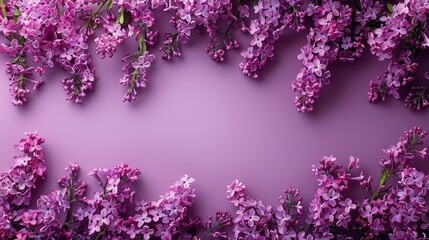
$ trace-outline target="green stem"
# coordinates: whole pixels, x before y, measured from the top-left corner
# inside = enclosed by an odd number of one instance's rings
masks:
[[[232,27],[236,20],[232,20],[227,29],[225,32],[225,36],[226,38],[229,33]],[[239,17],[239,13],[237,13],[236,15],[237,19]]]
[[[135,56],[135,59],[137,59],[145,53],[147,49],[146,43],[144,38],[146,34],[146,26],[143,25],[142,30],[138,38],[139,50]],[[128,87],[128,92],[130,92],[131,93],[136,86],[136,80],[138,76],[139,78],[140,73],[138,69],[135,69],[132,75],[131,80],[131,84],[129,88]]]
[[[92,21],[99,13],[106,4],[109,1],[107,0],[103,0],[103,1],[98,7],[95,12],[93,12],[90,18],[86,21],[85,26],[89,26],[90,21]]]
[[[398,167],[399,166],[395,166],[392,170],[387,169],[387,174],[386,178],[382,181],[378,189],[374,193],[371,198],[371,200],[375,200],[378,196],[382,188],[394,174],[396,171]],[[414,152],[413,151],[412,148],[413,146],[418,144],[420,140],[414,133],[407,147],[406,152],[405,154]]]
[[[106,181],[105,185],[103,187],[103,198],[106,199],[107,199],[107,189],[106,191],[107,183],[109,182]]]
[[[139,50],[137,58],[143,54],[147,49],[147,47],[145,41],[145,33],[146,35],[145,26],[141,34],[139,35],[138,40],[139,46]]]
[[[310,225],[307,225],[306,229],[303,231],[306,233],[309,231],[312,226],[312,224],[308,224]]]
[[[58,16],[61,16],[61,12],[59,4],[57,3],[56,5]]]
[[[4,0],[0,0],[0,5],[2,13],[3,18],[7,18],[7,14],[4,2]]]
[[[353,0],[353,1],[355,5],[359,11],[362,11],[362,8],[358,0]]]
[[[99,238],[101,237],[104,235],[104,231],[99,233],[98,234],[95,238],[95,240],[101,239]]]
[[[20,89],[24,89],[24,82],[25,78],[23,74],[22,73],[19,77],[19,87]],[[21,97],[21,93],[19,91],[18,96],[19,99]]]
[[[128,90],[131,93],[135,87],[136,78],[139,76],[139,72],[138,69],[135,69],[132,75],[131,82],[131,84]]]
[[[388,171],[387,177],[383,180],[381,184],[374,194],[372,195],[371,200],[375,200],[378,196],[381,190],[381,189],[388,181],[393,175],[392,175],[391,171]]]
[[[67,211],[65,219],[63,226],[64,227],[68,228],[70,227],[69,220],[70,222],[71,212],[71,207],[72,203],[76,202],[76,199],[74,199],[75,185],[75,178],[73,177],[71,177],[70,184],[70,191],[67,199],[70,205],[70,207]]]
[[[12,60],[13,65],[14,64],[18,64],[22,66],[25,70],[26,66],[25,61],[25,57],[22,55],[17,55],[19,56]],[[18,77],[18,82],[19,88],[24,88],[25,76],[24,74],[20,74],[19,79]],[[21,93],[18,93],[18,97],[22,96],[21,95]],[[0,0],[1,1],[3,0]]]
[[[143,25],[143,30],[138,37],[138,41],[139,49],[136,55],[135,54],[135,59],[137,59],[144,54],[147,50],[147,46],[145,42],[146,27],[144,26]],[[128,90],[130,92],[132,92],[135,87],[135,83],[137,78],[140,74],[139,70],[137,69],[136,68],[132,74],[131,83],[131,84]]]

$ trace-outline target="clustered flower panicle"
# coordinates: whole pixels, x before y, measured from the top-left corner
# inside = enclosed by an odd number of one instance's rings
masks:
[[[134,53],[126,55],[122,60],[125,64],[122,68],[124,75],[118,82],[127,88],[127,92],[122,100],[130,102],[135,100],[138,93],[138,88],[145,88],[147,85],[147,70],[151,65],[155,58],[154,54],[149,53],[146,46],[154,46],[158,41],[158,32],[152,28],[156,25],[152,6],[145,1],[131,0],[133,1],[123,1],[113,0],[107,3],[107,13],[105,17],[100,17],[93,22],[98,26],[99,22],[104,22],[103,26],[104,32],[99,37],[95,38],[96,52],[103,58],[106,56],[111,57],[116,53],[117,49],[127,38],[134,37],[138,43],[138,51]]]
[[[27,101],[27,96],[30,92],[29,85],[33,84],[33,89],[38,88],[43,82],[32,77],[36,73],[43,75],[47,68],[54,68],[54,61],[69,74],[62,82],[67,95],[67,99],[80,103],[86,95],[88,90],[92,89],[95,78],[95,71],[88,50],[88,35],[80,31],[80,27],[76,19],[86,16],[88,12],[88,7],[93,1],[76,1],[66,0],[61,2],[64,7],[59,8],[60,2],[43,0],[32,1],[12,0],[2,2],[1,30],[3,34],[9,41],[0,45],[1,52],[9,55],[12,59],[7,65],[6,69],[9,74],[10,92],[13,98],[12,103],[19,106]],[[28,66],[27,55],[31,55],[35,63],[34,67]]]
[[[422,141],[429,133],[417,127],[406,132],[399,142],[382,151],[387,155],[379,160],[382,170],[378,183],[374,186],[372,176],[365,177],[363,173],[354,174],[359,167],[359,158],[350,157],[347,167],[336,162],[335,156],[324,156],[312,170],[316,178],[318,186],[306,212],[305,205],[298,189],[288,187],[275,206],[266,205],[260,200],[253,198],[245,193],[246,185],[235,179],[227,188],[227,198],[236,208],[234,215],[227,211],[219,211],[204,220],[189,213],[196,198],[193,178],[187,175],[182,176],[156,201],[134,200],[135,191],[132,186],[141,173],[139,169],[130,167],[124,163],[109,169],[103,168],[95,169],[88,174],[94,178],[100,190],[90,194],[86,194],[87,183],[79,177],[80,166],[76,163],[71,163],[65,168],[67,175],[58,179],[59,189],[36,198],[32,191],[38,187],[46,172],[46,168],[42,146],[45,140],[36,133],[29,133],[15,146],[21,154],[14,158],[14,163],[12,167],[0,175],[0,239],[128,239],[196,240],[217,239],[264,240],[279,239],[283,240],[344,239],[427,239],[429,226],[429,175],[417,169],[413,162],[417,158],[426,159],[427,149]],[[362,198],[352,197],[348,189],[360,186],[367,192]],[[29,204],[35,200],[35,205]]]
[[[330,63],[340,60],[347,61],[353,61],[356,56],[360,56],[361,50],[361,43],[352,42],[351,37],[352,33],[349,27],[352,20],[352,14],[353,10],[347,5],[343,4],[339,1],[321,1],[321,5],[316,5],[310,4],[307,10],[307,14],[313,17],[314,25],[307,36],[308,44],[301,48],[301,53],[297,58],[302,60],[304,65],[296,79],[292,84],[293,91],[299,93],[295,100],[298,111],[312,111],[315,99],[319,97],[319,92],[323,85],[329,84],[330,80],[330,71],[326,69]]]
[[[240,53],[244,60],[238,65],[244,74],[254,78],[258,78],[261,71],[267,63],[267,61],[273,58],[274,54],[274,43],[278,41],[286,28],[290,28],[298,32],[302,32],[304,30],[304,26],[303,26],[305,14],[302,0],[261,0],[254,7],[254,13],[257,14],[257,18],[251,20],[249,26],[243,26],[244,30],[253,36],[249,46],[243,51]]]
[[[164,34],[163,46],[159,48],[163,53],[162,58],[166,60],[170,60],[174,57],[180,57],[182,54],[180,50],[180,45],[188,42],[191,37],[193,28],[202,31],[206,31],[210,39],[210,43],[206,49],[207,54],[214,60],[220,62],[224,60],[224,56],[227,50],[234,48],[238,48],[238,44],[231,34],[231,28],[240,17],[233,14],[233,2],[229,0],[177,0],[173,4],[171,0],[164,4],[164,11],[174,13],[169,22],[174,27],[175,31],[171,33]],[[230,21],[229,27],[224,28],[221,20]]]

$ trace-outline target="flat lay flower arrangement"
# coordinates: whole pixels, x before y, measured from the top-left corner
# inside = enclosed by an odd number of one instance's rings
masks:
[[[204,35],[208,36],[208,45],[203,51],[215,62],[224,62],[229,54],[241,54],[237,69],[251,79],[264,79],[264,69],[275,57],[276,48],[288,42],[287,31],[306,36],[306,42],[301,48],[296,60],[302,63],[300,70],[289,81],[295,96],[295,105],[298,112],[313,111],[322,89],[331,82],[332,63],[341,62],[354,63],[367,51],[379,61],[386,61],[387,68],[383,75],[361,80],[369,82],[367,94],[369,102],[385,101],[389,97],[403,100],[408,108],[419,110],[429,106],[429,71],[418,71],[429,45],[429,0],[372,1],[367,0],[130,0],[0,0],[0,31],[2,35],[0,51],[7,58],[6,67],[13,106],[23,106],[28,100],[28,95],[54,79],[45,79],[50,69],[64,71],[66,75],[61,81],[68,100],[81,104],[99,80],[112,81],[96,77],[95,58],[110,58],[122,51],[128,41],[135,41],[135,50],[121,57],[121,78],[116,80],[124,89],[123,102],[133,102],[148,84],[153,65],[162,62],[155,57],[157,50],[163,61],[172,61],[187,53],[181,50],[185,44]],[[129,239],[194,240],[203,239],[276,240],[303,239],[429,239],[429,176],[414,163],[427,161],[427,149],[423,139],[429,134],[418,126],[404,133],[397,143],[383,150],[385,156],[378,160],[380,176],[371,176],[360,170],[359,158],[350,157],[345,167],[333,156],[325,156],[311,168],[317,187],[311,199],[303,199],[298,188],[287,187],[273,207],[249,195],[243,182],[236,180],[226,187],[225,201],[230,202],[233,211],[220,210],[202,218],[191,211],[199,192],[194,186],[195,178],[183,174],[159,199],[137,199],[134,194],[146,191],[136,187],[141,171],[125,163],[109,168],[99,168],[83,174],[77,162],[65,166],[65,175],[57,180],[58,188],[46,194],[39,193],[48,170],[45,160],[51,161],[49,153],[45,154],[45,139],[36,132],[29,133],[14,147],[21,153],[11,161],[12,167],[0,174],[0,239],[57,239],[76,240]],[[165,17],[169,18],[169,30],[161,32],[160,23]],[[247,44],[241,47],[238,40],[240,33],[249,36]],[[87,190],[89,184],[99,187],[93,192]],[[81,174],[88,175],[92,181],[86,182]]]
[[[40,186],[47,171],[43,146],[45,140],[36,133],[28,133],[15,147],[21,154],[14,159],[13,166],[0,175],[0,238],[5,239],[195,239],[284,239],[425,239],[429,236],[429,176],[415,168],[414,162],[427,158],[427,149],[422,142],[428,133],[420,128],[415,128],[405,132],[405,136],[401,137],[398,143],[383,150],[386,156],[378,161],[382,169],[380,179],[374,183],[372,177],[358,171],[359,158],[350,157],[347,167],[337,164],[334,156],[325,156],[311,169],[319,185],[313,197],[309,202],[309,209],[304,209],[304,201],[300,196],[300,190],[293,188],[287,188],[276,206],[269,206],[245,193],[246,185],[236,179],[226,189],[226,197],[236,208],[236,212],[219,211],[205,219],[188,214],[196,197],[197,190],[191,185],[195,180],[187,175],[181,176],[164,195],[153,201],[133,199],[135,191],[133,184],[141,173],[139,169],[130,167],[124,163],[110,169],[98,168],[88,173],[99,186],[99,190],[90,195],[86,194],[87,183],[79,177],[79,165],[71,162],[65,169],[68,174],[57,180],[59,188],[46,195],[35,196],[34,190]],[[356,183],[356,187],[362,186],[366,193],[363,197],[351,197],[347,190]]]
[[[9,74],[10,90],[13,104],[18,106],[26,103],[28,94],[42,85],[43,81],[34,76],[44,74],[47,68],[59,66],[69,74],[62,81],[68,99],[80,103],[94,86],[97,78],[88,43],[94,41],[96,54],[102,57],[112,57],[127,39],[134,39],[139,44],[137,50],[123,57],[123,77],[118,81],[125,89],[124,101],[134,101],[142,88],[147,86],[151,67],[155,59],[154,51],[160,50],[165,61],[182,55],[180,48],[197,34],[207,34],[210,41],[205,51],[214,61],[223,62],[229,49],[240,49],[242,60],[238,68],[251,78],[263,77],[263,69],[274,56],[275,45],[288,43],[282,36],[288,29],[307,36],[307,42],[297,57],[304,64],[295,79],[284,79],[291,82],[292,90],[296,93],[295,104],[299,112],[312,111],[314,104],[319,97],[322,88],[330,82],[331,74],[329,67],[333,62],[355,62],[366,48],[381,61],[389,61],[388,66],[383,76],[374,76],[369,82],[368,98],[370,102],[383,101],[388,97],[403,98],[407,107],[418,110],[429,105],[429,87],[423,83],[429,78],[429,73],[415,76],[423,51],[429,46],[428,25],[429,2],[425,0],[380,1],[362,0],[345,1],[333,0],[306,1],[302,0],[232,0],[132,0],[128,1],[116,0],[0,0],[1,14],[1,30],[5,40],[0,46],[0,51],[10,57],[6,70]],[[171,31],[162,33],[157,30],[156,20],[161,13],[170,17]],[[236,28],[252,37],[248,45],[240,47],[236,39]],[[422,79],[422,83],[415,82],[415,77]]]

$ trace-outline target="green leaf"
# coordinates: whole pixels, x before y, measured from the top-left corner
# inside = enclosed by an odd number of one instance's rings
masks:
[[[18,42],[21,46],[22,45],[24,44],[26,40],[25,37],[21,36],[20,36],[18,40]]]
[[[387,4],[387,9],[391,12],[393,12],[393,8],[392,4]]]
[[[144,44],[144,36],[141,34],[140,33],[138,40],[139,47],[139,51],[141,51],[141,53],[144,53],[145,50],[144,47],[145,49]]]
[[[117,24],[118,23],[122,25],[124,22],[124,17],[125,19],[124,12],[125,11],[120,11],[120,14],[117,20]]]
[[[19,9],[14,9],[13,14],[14,17],[18,17],[21,16],[21,13]]]
[[[21,13],[19,9],[14,9],[13,14],[13,19],[16,24],[18,20],[19,15],[20,17],[21,15]]]
[[[113,6],[113,1],[111,0],[107,3],[106,8],[107,10],[111,10]]]
[[[379,186],[382,187],[386,182],[388,178],[389,172],[387,169],[383,169],[382,173],[381,174],[379,182]]]
[[[130,19],[131,15],[131,13],[126,11],[124,11],[123,16],[124,14],[124,19],[122,24],[121,22],[122,27],[125,27],[128,23]]]

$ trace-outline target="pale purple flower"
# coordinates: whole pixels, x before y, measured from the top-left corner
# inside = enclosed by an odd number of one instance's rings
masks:
[[[154,230],[149,228],[148,226],[144,226],[141,231],[142,236],[143,234],[143,239],[145,240],[149,240],[152,235],[154,234]]]
[[[137,69],[141,72],[145,72],[147,68],[149,68],[152,62],[155,58],[156,57],[152,54],[147,53],[149,52],[145,52],[144,54],[137,59],[137,61],[132,63],[133,68]]]
[[[255,45],[259,47],[262,47],[263,41],[265,40],[266,36],[263,34],[259,34],[261,35],[255,35],[253,39],[252,39],[250,43],[251,45]]]
[[[137,223],[138,228],[140,228],[144,225],[151,222],[152,220],[148,215],[148,213],[146,212],[141,213],[143,214],[137,215],[135,216],[134,219],[138,224]]]

